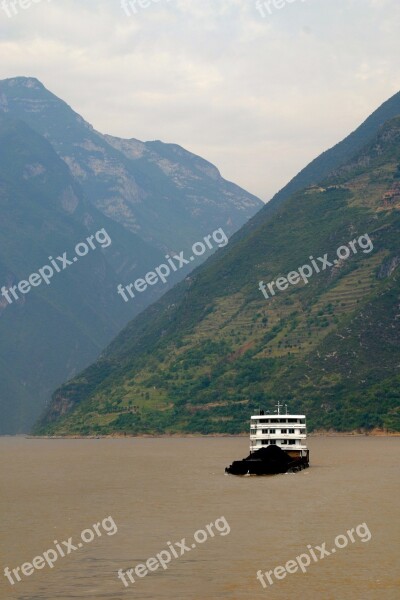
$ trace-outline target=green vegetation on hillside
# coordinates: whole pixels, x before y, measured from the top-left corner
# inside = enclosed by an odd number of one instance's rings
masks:
[[[400,117],[386,124],[375,139],[319,187],[313,186],[295,194],[271,216],[264,219],[245,236],[240,231],[230,244],[129,325],[95,364],[56,392],[51,407],[37,428],[37,433],[59,434],[160,433],[166,432],[235,433],[246,431],[249,415],[259,407],[271,407],[278,400],[288,403],[290,410],[306,412],[311,429],[320,428],[342,430],[382,428],[399,431],[400,407],[399,379],[400,301],[399,275],[400,253],[400,195],[396,191],[400,166]],[[312,278],[308,285],[293,286],[266,301],[258,289],[258,281],[270,282],[310,261],[310,255],[335,257],[337,248],[366,233],[373,239],[374,252],[357,254]]]

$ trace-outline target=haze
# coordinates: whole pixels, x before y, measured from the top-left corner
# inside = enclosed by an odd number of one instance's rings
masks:
[[[18,6],[17,14],[8,17],[4,8],[0,8],[0,79],[22,75],[37,77],[54,93],[65,100],[97,129],[105,133],[145,140],[159,139],[180,144],[216,164],[225,176],[266,201],[308,162],[352,131],[380,104],[400,89],[400,39],[398,33],[400,6],[398,0],[291,0],[278,9],[273,7],[264,19],[253,0],[148,0],[148,7],[123,11],[119,0],[100,0],[39,0],[24,10]]]

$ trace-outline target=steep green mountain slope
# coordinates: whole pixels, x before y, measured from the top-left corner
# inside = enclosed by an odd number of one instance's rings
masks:
[[[400,339],[400,121],[399,117],[386,123],[371,142],[319,186],[313,186],[295,194],[268,219],[262,218],[259,226],[246,235],[239,231],[227,246],[128,326],[116,339],[97,362],[56,392],[51,406],[37,428],[37,433],[78,434],[124,432],[131,433],[154,432],[238,432],[246,430],[249,414],[258,407],[274,404],[278,399],[288,403],[291,410],[306,411],[311,428],[333,428],[341,430],[379,427],[400,430],[400,395],[399,391]],[[271,282],[326,254],[333,265],[312,276],[307,285],[300,283],[266,300],[258,288],[259,281]],[[346,244],[351,255],[347,260],[335,259],[337,249]],[[348,243],[354,240],[359,240],[357,254]]]
[[[104,214],[135,233],[143,240],[159,250],[177,253],[217,228],[224,227],[227,234],[231,234],[238,229],[263,206],[261,200],[222,178],[217,168],[205,160],[176,145],[159,142],[144,143],[135,139],[126,140],[103,135],[97,131],[65,103],[49,91],[35,78],[20,77],[0,81],[0,111],[24,121],[49,141],[57,153],[69,167],[74,178],[81,186],[88,200]]]

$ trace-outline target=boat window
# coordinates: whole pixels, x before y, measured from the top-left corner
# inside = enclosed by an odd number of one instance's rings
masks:
[[[290,434],[294,434],[295,432],[295,430],[293,429],[289,429],[288,432]]]
[[[281,429],[281,433],[283,434],[287,434],[287,429]]]
[[[274,429],[270,429],[269,432],[271,434],[275,434],[276,432],[276,430]]]
[[[289,440],[289,444],[294,445],[296,444],[296,440]]]

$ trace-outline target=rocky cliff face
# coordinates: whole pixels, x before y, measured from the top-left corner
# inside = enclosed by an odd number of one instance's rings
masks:
[[[137,277],[162,262],[164,255],[116,222],[108,219],[87,201],[65,164],[57,155],[47,141],[24,123],[0,114],[0,213],[1,217],[0,256],[0,434],[27,431],[39,414],[53,387],[96,357],[104,346],[136,312],[141,310],[165,290],[140,297],[132,307],[122,303],[116,293],[117,286],[124,278]],[[113,242],[106,250],[100,247],[59,273],[55,273],[49,285],[40,285],[25,295],[17,291],[17,299],[7,300],[7,290],[28,278],[49,262],[49,256],[66,255],[72,259],[76,244],[104,228]]]
[[[121,139],[97,132],[65,103],[50,92],[35,78],[21,78],[0,81],[0,110],[13,117],[22,119],[49,141],[55,150],[68,166],[73,176],[83,189],[88,200],[108,217],[123,225],[162,251],[177,252],[198,240],[197,236],[207,234],[219,227],[224,227],[229,236],[238,229],[264,205],[260,200],[237,186],[223,179],[214,165],[174,144],[165,144],[161,142],[143,142],[133,139]]]
[[[117,292],[117,284],[129,284],[164,262],[166,251],[179,253],[223,225],[227,234],[232,233],[262,206],[261,201],[222,179],[214,166],[176,146],[112,138],[97,132],[64,102],[52,94],[36,79],[22,77],[0,81],[0,287],[16,285],[46,263],[50,255],[73,249],[78,242],[104,227],[113,241],[109,248],[96,250],[59,276],[51,286],[43,286],[20,298],[12,306],[0,295],[0,433],[26,432],[40,413],[52,390],[92,361],[128,321],[165,293],[167,289],[186,275],[191,266],[173,273],[167,285],[157,284],[130,303],[123,302]]]

